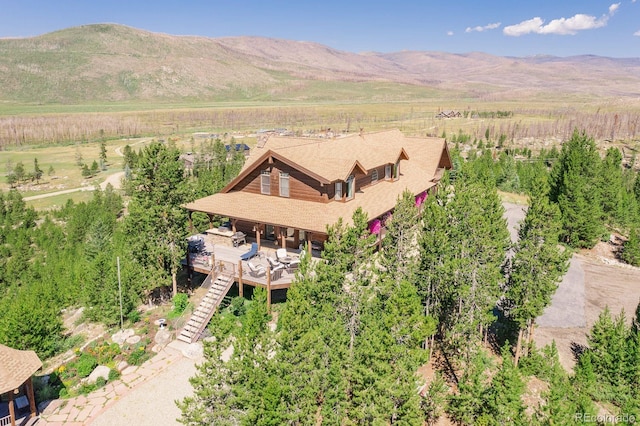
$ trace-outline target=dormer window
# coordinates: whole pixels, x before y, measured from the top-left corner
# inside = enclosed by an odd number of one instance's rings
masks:
[[[335,185],[335,199],[337,200],[341,200],[342,198],[342,182],[336,182]]]
[[[394,164],[393,171],[393,179],[396,180],[399,178],[400,172],[400,160],[399,160]]]
[[[385,180],[389,180],[391,179],[392,171],[392,166],[391,164],[387,164],[385,167]]]
[[[373,184],[377,183],[378,179],[378,172],[375,168],[371,173],[371,183]]]
[[[270,182],[271,178],[269,170],[263,170],[261,173],[261,193],[265,195],[270,195]]]
[[[347,178],[346,183],[346,199],[348,200],[352,199],[354,195],[355,185],[355,180],[353,175],[352,175]]]
[[[289,174],[287,173],[280,172],[280,177],[279,188],[280,196],[285,197],[289,197]]]

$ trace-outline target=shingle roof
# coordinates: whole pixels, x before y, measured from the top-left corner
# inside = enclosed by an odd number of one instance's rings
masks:
[[[401,152],[409,159],[401,162],[401,177],[395,182],[381,180],[357,193],[352,201],[322,203],[232,190],[234,181],[227,186],[228,191],[206,197],[184,205],[187,209],[239,219],[324,233],[327,225],[333,224],[341,217],[347,223],[351,223],[351,216],[358,207],[362,207],[371,219],[381,215],[392,209],[405,189],[417,194],[431,188],[438,178],[438,163],[447,146],[443,138],[406,138],[399,130],[384,131],[333,139],[317,139],[278,137],[271,137],[263,149],[256,153],[243,168],[243,172],[249,172],[267,152],[271,151],[330,181],[345,179],[357,162],[367,169],[396,161]]]
[[[26,351],[13,349],[1,344],[0,345],[0,394],[12,391],[20,386],[40,368],[42,367],[42,363],[34,351]]]

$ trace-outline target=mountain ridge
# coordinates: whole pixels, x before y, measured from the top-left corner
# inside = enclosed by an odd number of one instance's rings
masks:
[[[20,103],[75,103],[129,101],[145,102],[187,100],[226,101],[322,101],[341,100],[364,101],[396,101],[437,96],[473,98],[518,99],[525,93],[554,96],[562,95],[613,98],[638,96],[640,84],[640,58],[613,58],[591,55],[560,57],[544,55],[529,57],[500,57],[481,52],[455,53],[432,51],[367,52],[363,53],[346,52],[314,42],[247,36],[213,38],[157,33],[117,24],[88,24],[27,38],[0,39],[0,101]]]

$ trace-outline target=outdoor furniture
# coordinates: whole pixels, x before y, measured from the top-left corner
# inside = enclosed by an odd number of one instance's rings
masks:
[[[262,265],[256,265],[250,261],[247,264],[249,268],[249,274],[254,277],[258,278],[266,275],[266,270],[264,266]]]
[[[276,256],[279,262],[280,262],[286,266],[287,272],[291,272],[298,267],[300,260],[298,257],[289,256],[285,248],[281,248],[276,250]]]
[[[258,251],[258,244],[256,243],[252,243],[251,248],[249,251],[241,255],[241,260],[246,261],[250,260],[252,258],[257,255]]]
[[[274,281],[279,279],[282,277],[282,273],[285,269],[285,265],[281,264],[278,265],[271,269],[271,280]]]
[[[242,244],[246,244],[246,234],[242,232],[238,231],[231,237],[232,243],[234,247],[237,247]]]
[[[267,260],[271,268],[272,269],[281,266],[282,264],[275,259],[271,257],[267,257]]]

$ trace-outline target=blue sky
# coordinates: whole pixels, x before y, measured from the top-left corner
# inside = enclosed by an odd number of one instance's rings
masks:
[[[406,0],[326,0],[322,1],[240,0],[157,0],[145,2],[133,0],[0,0],[0,37],[21,37],[37,35],[68,27],[94,23],[117,23],[151,31],[179,35],[199,35],[209,37],[250,35],[318,42],[337,49],[355,52],[375,51],[388,52],[407,50],[441,51],[454,53],[483,52],[504,56],[527,56],[541,54],[564,56],[587,54],[616,57],[640,57],[640,0],[601,1],[591,0],[520,1],[492,0],[481,1],[457,0],[434,1]]]

